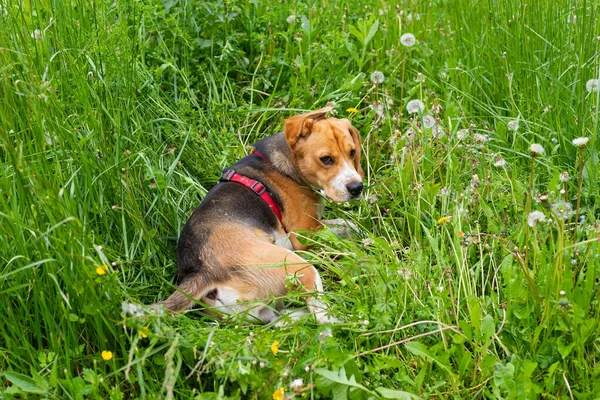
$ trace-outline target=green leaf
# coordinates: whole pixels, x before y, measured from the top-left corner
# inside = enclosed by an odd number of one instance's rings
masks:
[[[332,371],[327,370],[322,368],[317,368],[313,371],[319,375],[333,382],[348,386],[357,388],[367,392],[373,394],[371,391],[364,386],[356,382],[356,381],[353,375],[348,379],[346,376],[343,366],[338,372]]]
[[[389,389],[381,387],[379,387],[375,390],[380,393],[383,398],[390,399],[401,399],[406,400],[417,399],[421,399],[421,397],[411,393],[403,391]]]
[[[468,299],[469,311],[471,319],[471,324],[474,328],[476,333],[480,333],[481,318],[482,314],[478,299],[475,297],[471,297]]]
[[[362,44],[364,44],[364,36],[355,26],[351,25],[350,24],[349,29],[350,33],[356,37],[361,43]]]
[[[48,389],[47,387],[40,387],[36,381],[30,377],[25,375],[13,372],[8,371],[3,373],[4,377],[8,380],[22,392],[26,393],[39,394],[46,394]]]
[[[376,33],[378,29],[379,25],[379,21],[377,19],[372,25],[364,41],[364,45],[366,46],[372,39]]]
[[[434,362],[443,369],[450,374],[452,374],[452,372],[448,366],[444,363],[435,357],[431,353],[428,349],[424,344],[417,341],[412,341],[404,344],[408,351],[417,356]]]
[[[481,325],[481,332],[483,339],[487,341],[488,340],[494,335],[495,331],[495,324],[494,320],[492,316],[488,314],[483,319]]]

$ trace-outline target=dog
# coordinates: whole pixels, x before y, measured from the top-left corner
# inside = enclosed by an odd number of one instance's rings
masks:
[[[359,197],[362,191],[364,174],[360,165],[361,149],[360,132],[346,119],[326,118],[331,106],[319,110],[285,119],[283,131],[261,140],[253,145],[255,151],[224,171],[219,183],[211,189],[185,225],[179,238],[177,252],[178,290],[160,304],[174,312],[186,310],[200,302],[207,306],[207,310],[218,310],[227,314],[242,312],[265,323],[276,321],[283,312],[280,303],[274,307],[259,302],[288,293],[286,282],[294,282],[301,291],[305,292],[308,309],[320,324],[338,322],[330,316],[319,298],[324,289],[317,269],[292,251],[305,249],[293,232],[300,230],[317,230],[323,227],[321,220],[325,201],[319,191],[332,201],[345,202]]]

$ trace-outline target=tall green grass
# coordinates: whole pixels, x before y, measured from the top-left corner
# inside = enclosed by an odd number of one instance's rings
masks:
[[[587,92],[586,81],[600,77],[600,5],[596,2],[441,1],[425,2],[344,1],[256,2],[33,0],[0,2],[0,395],[7,398],[279,398],[449,398],[596,398],[600,392],[598,287],[600,280],[598,141],[600,92]],[[325,216],[346,218],[360,227],[352,240],[342,240],[326,230],[305,238],[314,248],[302,255],[321,269],[331,309],[343,321],[328,338],[310,317],[283,329],[245,324],[242,316],[217,321],[198,312],[170,316],[136,306],[162,300],[174,289],[176,240],[184,222],[225,168],[248,152],[250,143],[280,130],[284,118],[329,103],[362,131],[367,190],[362,201],[328,206]],[[436,116],[442,136],[423,126],[422,114]],[[419,98],[427,108],[420,114],[407,114],[406,103]],[[527,226],[528,212],[541,210],[548,222]],[[403,33],[413,33],[419,42],[411,48],[399,43]],[[541,143],[546,152],[532,161],[528,146]],[[376,70],[384,72],[385,82],[374,86],[369,77]],[[591,138],[582,152],[570,142],[577,137]],[[565,170],[571,178],[565,184],[558,177]],[[288,301],[299,302],[300,294],[291,293]],[[574,210],[563,218],[566,201]],[[293,379],[303,379],[294,391]]]

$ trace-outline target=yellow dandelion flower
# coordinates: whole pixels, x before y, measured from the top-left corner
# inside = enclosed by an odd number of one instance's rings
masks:
[[[103,275],[108,272],[109,267],[108,266],[107,264],[104,264],[96,268],[96,273],[99,275]]]
[[[101,356],[103,360],[108,361],[112,359],[113,357],[113,353],[110,351],[104,350],[103,352],[102,350]]]
[[[360,111],[357,108],[351,107],[346,110],[346,111],[350,113],[357,113]]]
[[[283,388],[278,388],[280,389],[275,390],[272,396],[273,400],[283,400],[284,398],[285,392]]]
[[[138,330],[138,334],[143,338],[147,338],[148,336],[148,327],[143,327],[142,329]]]
[[[451,219],[451,217],[449,216],[445,216],[438,219],[437,223],[438,225],[442,225],[448,223]]]
[[[271,347],[271,351],[272,351],[274,355],[278,355],[277,354],[279,351],[278,346],[280,343],[279,341],[275,340],[272,345]]]

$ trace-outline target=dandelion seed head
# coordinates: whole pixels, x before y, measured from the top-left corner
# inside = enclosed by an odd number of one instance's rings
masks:
[[[426,128],[432,128],[436,125],[436,121],[434,117],[433,116],[428,114],[429,115],[425,115],[422,117],[423,125]]]
[[[558,217],[563,219],[566,220],[568,219],[574,214],[572,205],[569,202],[559,201],[552,205],[552,210],[557,216]]]
[[[592,92],[596,92],[600,90],[600,80],[598,79],[591,79],[586,82],[586,90],[591,93]]]
[[[291,15],[286,18],[286,22],[289,24],[294,24],[296,21],[296,17],[295,15]]]
[[[493,165],[496,167],[504,167],[506,164],[506,162],[501,155],[497,155],[496,157]]]
[[[589,140],[589,138],[587,137],[579,137],[575,139],[573,139],[572,144],[579,148],[583,148],[588,144]]]
[[[37,29],[31,33],[31,37],[36,40],[41,40],[43,34],[41,30]]]
[[[486,134],[481,134],[478,133],[474,134],[474,139],[476,143],[481,144],[487,143],[490,139],[488,135]]]
[[[543,212],[538,211],[534,211],[530,213],[529,214],[527,218],[527,222],[530,227],[535,227],[538,223],[543,222],[547,219],[546,218]]]
[[[384,74],[380,71],[374,71],[370,76],[371,81],[375,84],[379,84],[383,83],[385,78]]]
[[[123,314],[127,315],[138,316],[142,316],[144,315],[143,306],[125,301],[121,303],[121,307]]]
[[[457,131],[456,135],[459,140],[463,140],[467,137],[469,133],[469,129],[464,128]]]
[[[406,108],[407,110],[410,114],[422,112],[425,108],[424,104],[421,100],[415,99],[408,101]]]
[[[415,80],[417,82],[421,82],[421,83],[425,82],[426,78],[423,74],[419,72],[416,77]]]
[[[532,143],[530,147],[530,152],[533,157],[540,155],[544,153],[544,149],[542,145],[536,143]]]
[[[415,45],[416,43],[416,39],[414,35],[410,33],[406,33],[402,35],[400,39],[401,44],[407,47],[411,47]]]
[[[563,290],[562,290],[559,292],[560,296],[565,296],[566,294],[567,293]]]
[[[295,392],[299,391],[303,386],[303,379],[301,378],[297,378],[299,379],[294,379],[290,384],[290,388]]]
[[[520,127],[519,122],[518,120],[512,120],[507,123],[507,128],[510,130],[515,132],[518,131],[519,127]]]

